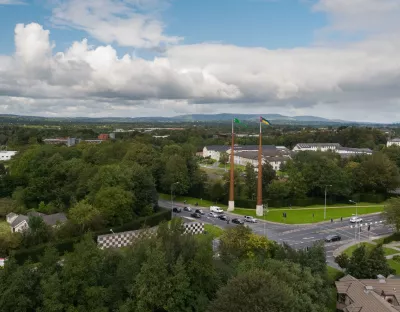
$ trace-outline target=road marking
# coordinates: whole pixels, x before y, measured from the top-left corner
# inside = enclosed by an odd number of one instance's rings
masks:
[[[305,240],[314,239],[314,237],[304,237],[306,238],[302,238]]]

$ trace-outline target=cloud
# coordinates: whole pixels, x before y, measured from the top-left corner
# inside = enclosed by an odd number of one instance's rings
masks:
[[[291,49],[270,50],[263,48],[250,48],[231,45],[202,43],[190,45],[175,44],[169,47],[162,55],[149,60],[129,55],[119,55],[111,45],[91,46],[86,39],[73,44],[63,52],[54,53],[49,31],[37,24],[21,25],[15,27],[16,50],[14,56],[0,56],[0,95],[0,112],[10,112],[26,114],[108,116],[167,115],[192,112],[278,112],[286,114],[302,114],[345,119],[388,121],[400,120],[400,53],[400,29],[382,25],[357,42],[335,45],[315,46]],[[372,9],[363,8],[364,13],[355,12],[353,6],[338,7],[328,0],[320,0],[314,9],[326,11],[332,18],[332,28],[340,19],[353,18],[359,30],[368,31],[362,22]],[[385,6],[378,15],[384,24],[384,12],[392,13]],[[371,0],[365,0],[364,4],[375,3]],[[144,2],[147,7],[140,10],[147,10],[150,3]],[[342,28],[342,32],[354,30]]]
[[[169,3],[165,0],[87,0],[83,1],[79,0],[60,0],[53,10],[52,22],[56,25],[61,26],[65,26],[85,31],[93,37],[102,42],[107,44],[116,43],[120,46],[140,48],[154,48],[162,45],[177,44],[182,38],[175,36],[168,36],[164,34],[164,26],[156,14],[158,10]]]

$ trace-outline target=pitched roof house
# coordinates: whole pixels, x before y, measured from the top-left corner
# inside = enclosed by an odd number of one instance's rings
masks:
[[[28,221],[30,216],[36,216],[41,217],[46,224],[53,227],[59,223],[63,223],[68,219],[64,213],[59,213],[48,215],[38,212],[32,211],[34,212],[29,212],[27,216],[25,215],[20,215],[13,213],[7,214],[6,219],[9,224],[11,228],[11,232],[22,232],[28,229],[29,227]]]
[[[400,279],[392,277],[385,278],[385,277],[379,275],[377,279],[361,279],[359,280],[349,275],[348,275],[335,282],[337,290],[337,310],[345,312],[400,312]]]

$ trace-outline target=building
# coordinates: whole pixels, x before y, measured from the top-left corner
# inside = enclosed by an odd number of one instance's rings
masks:
[[[36,216],[41,217],[46,224],[53,227],[60,223],[64,223],[67,219],[65,213],[59,213],[48,215],[42,213],[36,212],[29,212],[28,215],[20,215],[13,213],[9,213],[6,217],[7,223],[9,223],[11,228],[11,232],[23,232],[29,228],[28,221],[30,216]]]
[[[337,303],[336,305],[337,311],[347,312],[351,312],[355,311],[360,312],[400,312],[400,279],[390,276],[388,278],[378,275],[377,279],[361,279],[359,280],[349,275],[348,275],[335,282],[337,290]]]
[[[98,137],[99,140],[108,140],[109,139],[109,135],[107,134],[100,134]]]
[[[394,146],[392,145],[396,146],[400,146],[400,138],[393,138],[395,139],[391,139],[387,141],[387,147]]]
[[[69,137],[65,138],[53,138],[45,139],[42,141],[46,144],[61,145],[67,145],[68,147],[75,146],[75,145],[81,143],[79,142],[84,142],[90,144],[98,144],[102,143],[102,142],[107,139],[92,139],[84,140],[78,138],[74,138]],[[108,135],[106,134],[102,134],[98,137],[103,136],[101,137],[105,138],[106,135],[108,140]]]
[[[293,149],[294,152],[301,151],[320,151],[324,152],[329,151],[335,152],[339,154],[343,157],[356,155],[357,154],[372,155],[373,151],[367,148],[355,148],[343,147],[338,143],[298,143]]]
[[[265,162],[269,162],[274,170],[279,170],[282,164],[292,157],[292,151],[283,146],[263,145],[262,147],[263,165]],[[258,167],[258,153],[259,145],[235,145],[234,150],[234,164],[246,166],[250,162],[254,167]],[[202,156],[205,158],[209,157],[213,159],[219,161],[221,153],[225,152],[230,155],[231,151],[231,146],[216,145],[211,146],[204,146]]]
[[[17,151],[0,151],[0,161],[7,161],[11,159],[11,158],[17,154]]]
[[[293,151],[323,151],[323,152],[331,150],[331,151],[335,151],[342,146],[338,143],[298,143],[293,149]]]

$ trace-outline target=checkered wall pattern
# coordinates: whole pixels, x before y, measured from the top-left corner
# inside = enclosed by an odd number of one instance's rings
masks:
[[[97,239],[97,244],[100,249],[113,248],[118,248],[128,246],[134,243],[135,240],[141,237],[154,235],[156,232],[156,228],[151,228],[151,229],[132,231],[117,233],[113,234],[99,235]],[[202,234],[204,231],[204,223],[184,223],[185,230],[184,234]]]

